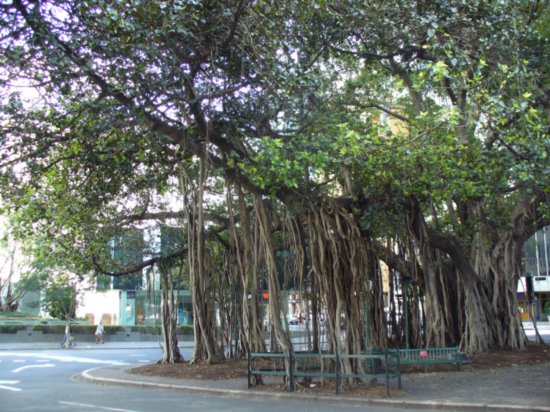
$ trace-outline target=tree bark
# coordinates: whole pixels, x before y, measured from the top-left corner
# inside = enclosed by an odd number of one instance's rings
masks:
[[[195,350],[191,363],[202,362],[213,363],[224,357],[216,342],[215,302],[210,282],[212,274],[206,267],[207,254],[205,250],[203,200],[207,177],[206,160],[200,160],[198,186],[194,187],[189,180],[185,179],[182,164],[181,169],[181,185],[185,200],[184,207],[187,212],[188,236],[188,253],[190,288],[192,296],[194,323],[194,330]]]
[[[177,329],[177,318],[178,312],[177,301],[174,294],[173,285],[173,281],[170,269],[166,263],[163,262],[158,266],[161,277],[161,314],[162,326],[163,348],[163,355],[159,363],[178,363],[184,360],[178,346]]]

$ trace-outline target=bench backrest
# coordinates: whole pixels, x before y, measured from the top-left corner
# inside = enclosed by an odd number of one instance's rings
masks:
[[[398,354],[401,362],[425,362],[445,360],[455,360],[459,352],[457,346],[452,348],[436,348],[414,349],[400,349],[393,351]]]

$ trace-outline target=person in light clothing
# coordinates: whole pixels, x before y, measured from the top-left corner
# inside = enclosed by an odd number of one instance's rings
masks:
[[[95,340],[96,344],[103,343],[104,343],[104,339],[103,337],[104,333],[104,329],[103,320],[100,320],[95,332]]]

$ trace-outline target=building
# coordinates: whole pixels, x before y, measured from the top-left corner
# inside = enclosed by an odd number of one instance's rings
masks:
[[[118,277],[96,276],[96,284],[83,291],[80,305],[77,311],[77,316],[86,318],[92,323],[96,323],[101,319],[107,324],[128,326],[139,325],[150,325],[159,324],[161,319],[160,314],[161,295],[159,274],[154,267],[144,269],[131,274]],[[111,244],[112,257],[114,261],[122,265],[140,262],[160,253],[166,255],[181,247],[183,234],[182,229],[178,227],[161,226],[156,228],[145,230],[132,229],[128,230],[112,239]],[[178,305],[178,324],[183,325],[192,324],[192,305],[190,292],[187,288],[185,279],[178,281],[176,294]]]
[[[160,281],[156,268],[147,268],[131,274],[118,277],[103,276],[99,274],[80,283],[77,293],[78,306],[76,312],[77,319],[87,318],[89,322],[96,324],[102,319],[106,325],[120,325],[127,326],[160,324],[160,304],[161,300]],[[164,226],[146,230],[128,230],[112,239],[109,245],[113,260],[121,265],[137,263],[160,253],[167,254],[174,251],[181,245],[183,233],[181,228]],[[192,310],[191,295],[184,278],[175,286],[178,305],[178,323],[182,325],[192,324]],[[48,316],[41,309],[42,292],[27,292],[20,301],[18,310],[37,316]]]
[[[550,225],[534,234],[525,244],[523,250],[523,258],[524,274],[518,283],[518,300],[522,320],[530,320],[529,311],[529,306],[531,309],[531,316],[536,320],[549,321],[548,316],[550,316],[550,273],[549,269],[550,253]]]

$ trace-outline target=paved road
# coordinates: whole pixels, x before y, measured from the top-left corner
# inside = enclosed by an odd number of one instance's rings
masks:
[[[272,400],[249,398],[232,398],[154,389],[99,385],[82,382],[77,378],[83,370],[100,366],[149,363],[158,359],[162,352],[158,349],[100,349],[62,351],[47,350],[39,351],[25,350],[0,351],[0,410],[17,412],[93,411],[148,412],[146,411],[172,412],[183,408],[187,411],[222,411],[227,412],[248,410],[253,411],[332,411],[336,410],[349,411],[369,411],[363,406],[312,403],[296,400]],[[401,408],[383,408],[378,406],[370,410],[389,412],[396,412]],[[184,349],[184,356],[191,356],[191,349]]]
[[[161,357],[161,350],[157,343],[129,342],[108,342],[104,345],[82,344],[75,350],[60,350],[58,344],[25,342],[10,344],[0,342],[0,411],[109,411],[132,412],[190,410],[221,410],[225,412],[249,410],[282,411],[288,412],[313,410],[318,411],[355,410],[397,411],[401,408],[394,404],[385,409],[380,405],[345,405],[340,401],[319,400],[311,403],[304,399],[280,398],[252,398],[248,393],[235,397],[227,397],[141,387],[115,386],[104,380],[102,385],[82,382],[81,371],[93,369],[105,373],[131,365],[154,362]],[[409,393],[404,399],[410,401],[408,410],[413,412],[420,402],[442,405],[438,410],[471,410],[473,405],[477,405],[477,410],[484,409],[487,404],[506,406],[506,410],[550,410],[550,364],[541,364],[528,367],[519,365],[487,371],[466,371],[459,373],[429,373],[404,375],[404,387]],[[546,341],[550,341],[550,323],[538,324],[539,331]],[[189,358],[192,353],[192,342],[182,342],[181,348],[185,357]],[[524,326],[529,339],[534,341],[534,330],[531,324],[525,322]],[[455,406],[447,408],[446,402],[453,402]],[[123,379],[128,379],[128,375],[121,375]]]
[[[84,410],[86,405],[100,405],[111,406],[123,410],[125,401],[113,389],[99,386],[82,384],[71,380],[72,376],[88,368],[101,366],[148,363],[155,361],[161,354],[160,349],[149,349],[145,350],[64,350],[32,351],[28,350],[20,351],[0,351],[0,410],[13,411],[67,411]],[[88,410],[108,410],[91,406]],[[138,391],[131,395],[137,399]]]
[[[550,344],[550,322],[537,322],[537,328],[539,333],[545,342],[545,343]],[[528,339],[531,341],[536,341],[536,333],[532,322],[523,322],[523,326]]]

